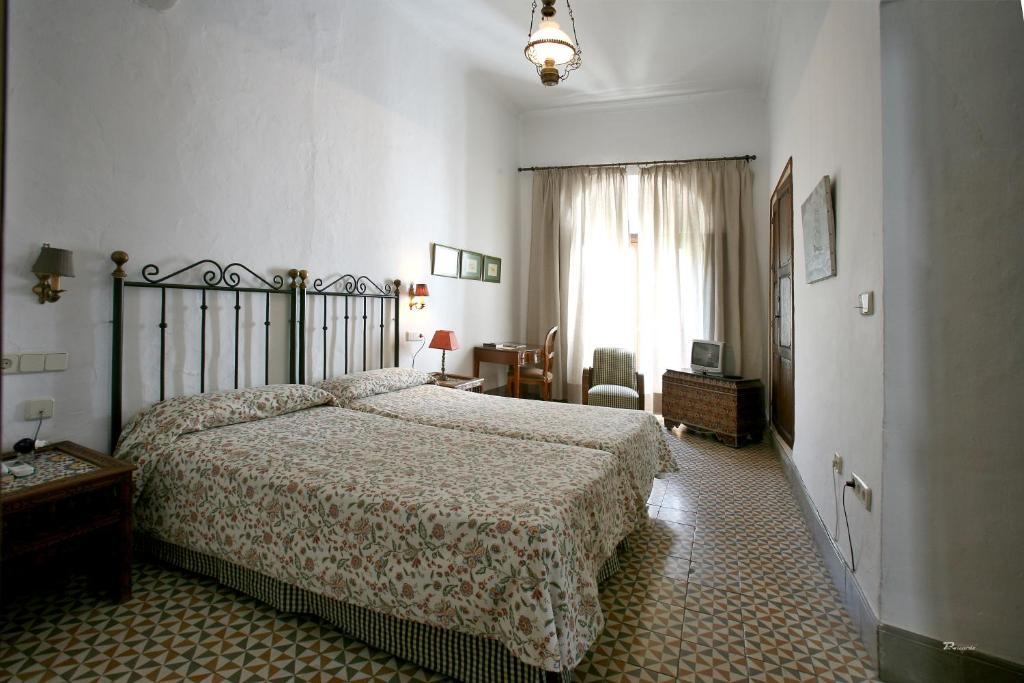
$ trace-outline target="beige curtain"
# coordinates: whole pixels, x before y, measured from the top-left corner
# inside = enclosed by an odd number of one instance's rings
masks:
[[[560,325],[553,396],[579,403],[582,369],[589,365],[594,345],[632,347],[635,339],[635,272],[632,267],[626,218],[625,170],[621,168],[583,169],[542,170],[534,173],[530,270],[527,306],[527,334],[530,341],[541,341],[552,325]]]
[[[650,393],[661,392],[661,375],[665,369],[689,366],[690,345],[693,339],[712,339],[726,342],[726,372],[741,375],[743,332],[741,322],[742,240],[753,229],[752,173],[746,161],[714,161],[642,168],[640,176],[640,214],[638,283],[639,295],[638,365],[646,377]]]

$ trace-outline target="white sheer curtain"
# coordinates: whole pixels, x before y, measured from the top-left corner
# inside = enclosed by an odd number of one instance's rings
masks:
[[[582,368],[590,364],[594,346],[621,346],[634,349],[636,336],[636,288],[635,259],[631,256],[626,217],[625,169],[621,168],[579,168],[535,172],[533,182],[532,234],[527,313],[527,334],[530,341],[541,341],[551,325],[559,325],[559,349],[553,396],[579,403]]]
[[[638,370],[644,373],[647,394],[661,392],[661,376],[666,369],[688,367],[691,341],[697,337],[726,341],[726,366],[729,373],[741,374],[742,331],[741,326],[742,240],[752,227],[752,173],[745,161],[714,161],[640,168],[638,181],[628,193],[626,168],[580,168],[534,172],[533,186],[532,234],[526,332],[530,341],[541,341],[552,324],[561,326],[553,396],[579,402],[582,367],[590,364],[594,347],[617,346],[636,351]],[[630,231],[638,235],[637,247],[630,247]]]
[[[714,339],[726,342],[727,371],[737,374],[742,372],[741,280],[742,276],[741,249],[743,236],[752,226],[752,174],[746,161],[717,161],[655,166],[641,169],[639,208],[640,214],[638,284],[639,295],[638,364],[650,393],[660,393],[663,370],[688,366],[692,339]]]

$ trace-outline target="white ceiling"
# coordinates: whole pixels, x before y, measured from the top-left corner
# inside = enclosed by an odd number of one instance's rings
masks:
[[[474,65],[474,74],[490,83],[521,109],[530,110],[599,102],[760,87],[766,79],[774,55],[777,3],[765,0],[578,0],[572,4],[583,58],[583,66],[555,88],[542,86],[534,68],[523,56],[530,20],[531,0],[391,0],[394,7],[455,53]],[[565,0],[558,0],[555,5],[562,28],[571,31]]]

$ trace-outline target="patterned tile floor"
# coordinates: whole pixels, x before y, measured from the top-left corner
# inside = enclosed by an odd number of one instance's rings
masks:
[[[576,671],[578,681],[873,681],[867,658],[842,608],[770,446],[762,445],[736,450],[687,434],[682,440],[668,437],[682,471],[655,483],[646,525],[635,533],[622,570],[601,592],[609,626]],[[91,593],[81,580],[54,592],[19,599],[5,607],[0,622],[0,680],[31,681],[328,681],[437,682],[446,680],[345,637],[315,619],[283,614],[207,579],[141,561],[136,567],[134,599],[116,606]]]

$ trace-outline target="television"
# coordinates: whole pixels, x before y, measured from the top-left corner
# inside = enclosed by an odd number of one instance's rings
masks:
[[[691,350],[691,358],[690,365],[691,371],[698,373],[719,375],[723,373],[724,351],[725,343],[711,340],[693,340]]]

